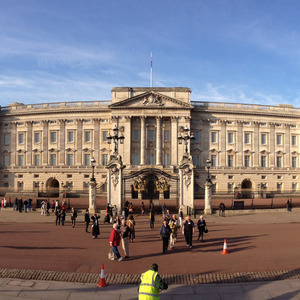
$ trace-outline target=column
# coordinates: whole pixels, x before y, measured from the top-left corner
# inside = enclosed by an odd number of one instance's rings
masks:
[[[178,134],[178,117],[176,116],[172,117],[171,118],[171,163],[173,166],[177,166],[178,164],[178,138],[177,140]]]
[[[26,140],[27,138],[26,149],[26,164],[27,166],[31,166],[32,164],[32,129],[33,121],[26,121],[27,129],[27,133]]]
[[[17,122],[12,122],[11,125],[11,142],[10,140],[11,146],[11,160],[10,164],[12,167],[16,166],[16,148],[17,130]]]
[[[259,165],[259,153],[260,155],[259,148],[260,139],[259,134],[259,122],[254,122],[254,140],[253,138],[254,144],[254,162],[253,167],[258,167]]]
[[[123,117],[120,122],[120,129],[123,130],[119,133],[122,134],[125,136],[124,143],[123,145],[119,145],[119,154],[123,153],[122,154],[124,160],[124,164],[127,165],[131,165],[132,155],[132,150],[131,139],[132,141],[131,132],[132,132],[131,125],[131,116],[125,116],[125,118]]]
[[[60,119],[62,120],[59,120],[60,129],[59,134],[60,134],[59,143],[59,165],[65,165],[65,126],[66,120]]]
[[[275,123],[270,123],[270,146],[269,150],[270,154],[268,158],[270,160],[267,162],[269,165],[269,167],[274,167],[275,165],[275,142],[276,138],[275,133]]]
[[[42,161],[42,165],[48,165],[48,122],[50,121],[46,120],[44,121],[42,121],[43,129],[43,138],[42,136],[43,141],[42,152],[43,150]]]
[[[283,154],[283,159],[282,164],[283,162],[283,167],[291,167],[292,164],[291,163],[291,143],[290,126],[289,124],[285,124],[284,144],[284,151],[282,151],[286,154]]]
[[[77,146],[76,148],[77,152],[76,165],[82,166],[82,133],[83,135],[82,127],[83,119],[78,119],[76,120],[77,124]]]
[[[227,139],[226,124],[226,120],[222,120],[221,123],[221,128],[220,137],[218,137],[218,142],[219,142],[221,146],[220,149],[221,151],[220,156],[220,160],[219,167],[223,167],[226,166],[226,143]]]
[[[140,158],[140,163],[141,165],[145,165],[145,157],[146,139],[146,128],[145,124],[146,118],[145,116],[141,116],[141,141]]]
[[[96,181],[91,178],[89,184],[89,213],[92,214],[96,213]]]
[[[205,186],[205,206],[204,213],[205,215],[212,214],[211,202],[212,198],[212,183],[208,181],[206,181]]]
[[[95,161],[96,159],[96,164],[99,165],[100,161],[99,155],[100,143],[100,125],[101,119],[93,119],[94,125],[94,156],[93,154]]]
[[[244,142],[243,131],[243,122],[241,121],[237,121],[238,132],[238,136],[236,144],[237,146],[237,162],[236,167],[240,167],[244,165],[243,160],[243,146]]]
[[[162,117],[160,116],[158,117],[156,117],[156,165],[160,165],[162,164],[161,160],[162,148],[162,136],[161,123]]]

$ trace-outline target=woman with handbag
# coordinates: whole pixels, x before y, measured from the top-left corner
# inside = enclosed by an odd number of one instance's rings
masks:
[[[201,215],[198,221],[197,225],[199,232],[198,240],[199,240],[201,236],[201,240],[203,243],[203,233],[206,232],[207,232],[206,225],[206,224],[205,220],[204,220],[202,215]]]

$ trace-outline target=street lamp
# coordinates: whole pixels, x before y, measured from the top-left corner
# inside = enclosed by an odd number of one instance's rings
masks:
[[[183,135],[179,134],[177,140],[178,138],[178,141],[179,145],[180,143],[181,145],[184,140],[185,148],[185,154],[188,154],[188,141],[191,140],[195,140],[195,136],[194,138],[193,133],[189,134],[190,129],[189,129],[186,125],[183,129],[184,134]]]
[[[209,170],[211,166],[211,160],[208,158],[206,161],[207,174],[207,178],[206,181],[210,183],[211,183],[210,175]]]
[[[118,134],[119,130],[116,125],[113,129],[113,135],[111,135],[109,134],[107,138],[108,142],[108,144],[111,144],[112,139],[115,145],[114,152],[116,154],[118,154],[118,142],[119,140],[121,145],[122,144],[124,143],[124,139],[125,139],[124,135],[122,134],[119,136]]]
[[[96,161],[93,157],[91,160],[92,172],[92,174],[91,181],[95,181],[94,172],[95,167],[96,163]]]

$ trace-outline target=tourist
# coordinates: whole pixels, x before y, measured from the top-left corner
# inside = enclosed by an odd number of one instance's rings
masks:
[[[171,215],[169,209],[167,209],[165,215],[165,217],[168,221],[168,223],[171,219]]]
[[[141,275],[141,282],[140,282],[138,290],[139,294],[139,300],[146,299],[160,299],[159,296],[160,290],[164,290],[168,289],[168,285],[163,281],[158,273],[158,265],[154,263],[150,268],[150,269]]]
[[[92,237],[93,239],[97,239],[100,234],[99,221],[100,217],[96,212],[91,218],[93,223],[92,226]]]
[[[183,229],[186,242],[186,244],[188,248],[192,248],[192,243],[193,235],[195,231],[195,228],[194,223],[191,219],[189,215],[186,218],[184,223],[183,224]]]
[[[149,218],[150,220],[150,229],[154,229],[155,215],[155,213],[154,212],[150,210]]]
[[[119,231],[118,226],[115,222],[113,225],[113,228],[111,232],[110,239],[110,245],[112,248],[112,250],[116,256],[118,260],[119,261],[123,260],[118,250],[118,247],[120,243],[120,235]]]
[[[142,202],[141,209],[141,214],[144,215],[145,211],[145,207],[144,202]]]
[[[23,203],[23,202],[22,198],[18,200],[18,209],[20,213],[22,213]]]
[[[104,225],[106,223],[110,223],[110,214],[109,210],[110,212],[109,205],[107,205],[105,213],[104,222],[103,221]]]
[[[56,221],[56,225],[60,225],[61,215],[61,209],[58,207],[56,207],[55,211]]]
[[[7,201],[5,197],[4,198],[3,202],[4,200],[4,207],[6,210],[7,205]]]
[[[66,214],[65,210],[62,208],[61,211],[60,215],[61,217],[61,225],[64,226]]]
[[[41,215],[46,215],[46,202],[44,201],[42,201],[41,208]]]
[[[175,218],[172,218],[169,223],[170,229],[171,229],[170,240],[170,249],[173,249],[175,245],[175,242],[177,238],[177,223]]]
[[[17,196],[14,201],[13,210],[13,211],[17,211],[18,205],[18,201]]]
[[[31,211],[32,205],[32,200],[29,196],[28,201],[28,211],[32,212]]]
[[[88,234],[88,229],[90,221],[91,221],[90,218],[89,210],[87,208],[84,216],[84,221],[86,225],[86,231]]]
[[[120,228],[121,223],[121,220],[119,216],[116,216],[115,220],[114,218],[114,223],[118,223],[117,224]]]
[[[73,208],[75,207],[72,207],[71,212],[71,218],[72,224],[72,228],[74,228],[76,224],[77,213],[76,209]]]
[[[112,215],[114,221],[118,213],[118,210],[116,205],[114,205],[112,209]]]
[[[120,231],[122,244],[122,248],[124,252],[125,256],[124,258],[129,258],[129,237],[131,232],[130,228],[126,225],[126,223],[125,219],[122,219],[121,222]]]
[[[182,227],[183,219],[183,212],[181,207],[180,206],[179,213],[179,223],[180,227]]]
[[[128,222],[127,220],[127,225],[130,229],[131,233],[130,234],[130,242],[134,242],[133,241],[135,237],[135,221],[133,217],[133,215],[130,215]]]
[[[168,245],[170,237],[171,231],[169,224],[168,226],[168,221],[166,218],[163,222],[163,223],[160,230],[160,235],[162,239],[163,245],[163,254],[166,254],[168,249]]]
[[[165,202],[162,206],[162,210],[163,220],[165,217],[166,207]]]
[[[225,217],[225,210],[226,208],[224,203],[222,203],[221,212],[221,216],[224,217]]]
[[[201,240],[203,243],[203,236],[205,231],[206,225],[206,224],[205,220],[204,220],[202,215],[201,215],[197,223],[197,226],[199,233],[198,239],[199,241],[201,236]]]
[[[23,205],[24,203],[24,212],[27,213],[28,201],[26,200],[25,199]]]

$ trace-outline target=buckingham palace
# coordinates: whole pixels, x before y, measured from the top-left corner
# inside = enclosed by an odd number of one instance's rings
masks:
[[[293,195],[298,193],[299,159],[299,143],[300,109],[289,105],[270,106],[266,105],[191,101],[191,89],[182,87],[167,88],[117,87],[111,90],[112,99],[107,101],[58,102],[27,105],[20,103],[12,103],[5,107],[1,107],[1,139],[0,176],[1,194],[6,197],[13,197],[19,195],[34,197],[69,197],[79,202],[87,198],[92,170],[97,184],[97,198],[109,201],[108,193],[114,193],[110,186],[116,185],[118,180],[123,181],[119,192],[123,201],[137,202],[153,200],[158,204],[169,203],[177,207],[184,204],[183,191],[191,187],[192,194],[189,205],[193,206],[196,199],[204,200],[205,182],[211,181],[213,197],[232,197],[250,198],[267,197],[269,193],[274,197],[285,194]],[[122,178],[114,177],[114,170],[109,167],[114,153],[122,160]],[[190,168],[184,165],[184,160],[188,160]]]

